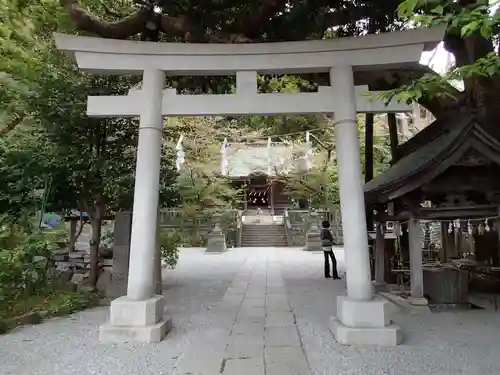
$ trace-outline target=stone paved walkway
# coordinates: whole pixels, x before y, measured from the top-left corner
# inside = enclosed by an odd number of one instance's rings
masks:
[[[337,345],[328,329],[328,319],[335,311],[335,298],[346,288],[343,281],[325,280],[322,276],[322,255],[306,253],[297,249],[234,249],[221,255],[205,255],[201,249],[183,249],[178,269],[165,271],[164,286],[168,312],[173,318],[174,328],[162,343],[149,345],[130,344],[112,345],[98,343],[98,326],[107,320],[108,308],[98,308],[68,317],[49,320],[41,325],[21,328],[0,338],[0,375],[135,375],[139,374],[158,375],[372,375],[471,375],[500,374],[498,355],[500,351],[500,314],[482,311],[450,312],[421,316],[405,316],[396,312],[394,319],[404,325],[405,344],[394,348],[368,347],[349,347]],[[343,251],[337,251],[338,263],[343,264]]]
[[[214,304],[212,311],[220,317],[224,317],[222,327],[208,328],[199,334],[199,344],[192,345],[184,355],[178,375],[196,374],[251,375],[310,375],[309,368],[300,341],[294,315],[290,307],[282,276],[280,263],[272,257],[273,253],[255,251],[251,254],[237,273],[220,302]]]

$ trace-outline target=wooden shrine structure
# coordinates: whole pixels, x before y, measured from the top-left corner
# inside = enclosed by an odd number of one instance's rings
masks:
[[[311,163],[307,161],[308,148],[287,143],[273,142],[269,139],[267,143],[256,143],[245,144],[237,143],[225,145],[222,158],[223,167],[220,172],[229,178],[233,186],[241,188],[244,194],[243,206],[239,208],[245,211],[258,209],[268,211],[274,215],[282,215],[285,209],[290,208],[292,204],[285,190],[285,183],[278,177],[292,173],[302,173],[311,168]]]
[[[411,297],[417,304],[425,303],[424,295],[431,298],[439,293],[435,291],[444,280],[442,275],[438,277],[436,272],[445,270],[445,265],[453,265],[455,270],[474,265],[495,271],[500,262],[497,219],[499,215],[500,198],[500,139],[474,116],[461,114],[436,121],[397,149],[396,162],[386,171],[364,185],[365,201],[375,209],[376,236],[375,255],[375,279],[377,284],[382,285],[390,278],[388,254],[394,246],[386,246],[384,239],[385,222],[394,222],[401,251],[398,263],[401,272],[409,272],[411,283]],[[423,267],[421,233],[421,221],[440,221],[443,240],[437,263]],[[462,273],[455,284],[456,303],[464,302],[467,281]],[[464,239],[457,232],[466,233],[465,238],[474,250],[474,254],[463,254],[458,243]]]

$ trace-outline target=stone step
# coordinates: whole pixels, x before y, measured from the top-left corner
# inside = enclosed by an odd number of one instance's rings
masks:
[[[243,234],[242,237],[244,239],[258,239],[262,238],[263,239],[282,238],[286,238],[286,237],[283,233],[279,233],[279,234],[272,235],[254,234],[255,235],[247,234]]]
[[[243,230],[250,231],[254,230],[257,231],[267,231],[265,230],[274,231],[284,231],[284,226],[282,225],[250,225],[252,226],[243,225]]]
[[[243,230],[243,234],[258,235],[258,234],[271,235],[276,235],[278,234],[285,235],[285,232],[281,230],[282,231],[273,231],[265,230],[261,231],[257,230]]]
[[[252,243],[261,244],[278,243],[286,243],[286,241],[282,239],[275,240],[269,239],[258,239],[256,240],[242,240],[242,243]]]
[[[286,233],[283,224],[271,223],[266,225],[260,224],[244,224],[242,228],[242,240],[241,242],[243,247],[263,247],[267,246],[276,247],[287,247]]]
[[[279,234],[280,235],[272,236],[264,236],[260,235],[250,236],[249,235],[241,236],[241,238],[245,240],[250,239],[248,240],[255,239],[257,240],[262,239],[269,240],[275,238],[286,238],[286,236]]]
[[[241,248],[242,247],[252,248],[273,247],[288,247],[288,245],[286,244],[264,244],[266,245],[258,244],[242,244]]]
[[[242,240],[242,243],[248,244],[250,243],[261,244],[278,243],[286,243],[286,241],[284,240],[271,240],[261,239],[259,240],[245,240],[247,241]]]

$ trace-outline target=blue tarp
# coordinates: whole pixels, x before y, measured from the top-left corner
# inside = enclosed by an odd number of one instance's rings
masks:
[[[61,223],[62,218],[61,216],[55,213],[44,213],[42,217],[42,224],[47,225],[45,226],[54,227]]]

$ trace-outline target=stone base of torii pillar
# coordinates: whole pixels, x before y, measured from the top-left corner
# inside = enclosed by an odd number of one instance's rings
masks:
[[[164,297],[159,295],[153,295],[153,297],[146,300],[137,301],[125,296],[116,299],[111,302],[110,309],[110,319],[108,323],[100,326],[99,335],[100,342],[114,342],[119,343],[131,341],[149,343],[156,342],[160,342],[172,328],[172,318],[168,317],[164,317]]]
[[[337,299],[337,316],[330,317],[330,330],[339,343],[347,345],[370,345],[393,346],[400,344],[403,339],[403,335],[401,327],[394,325],[390,319],[391,302],[380,296],[374,296],[373,300],[363,301],[359,301],[350,299],[346,296],[339,296]]]

